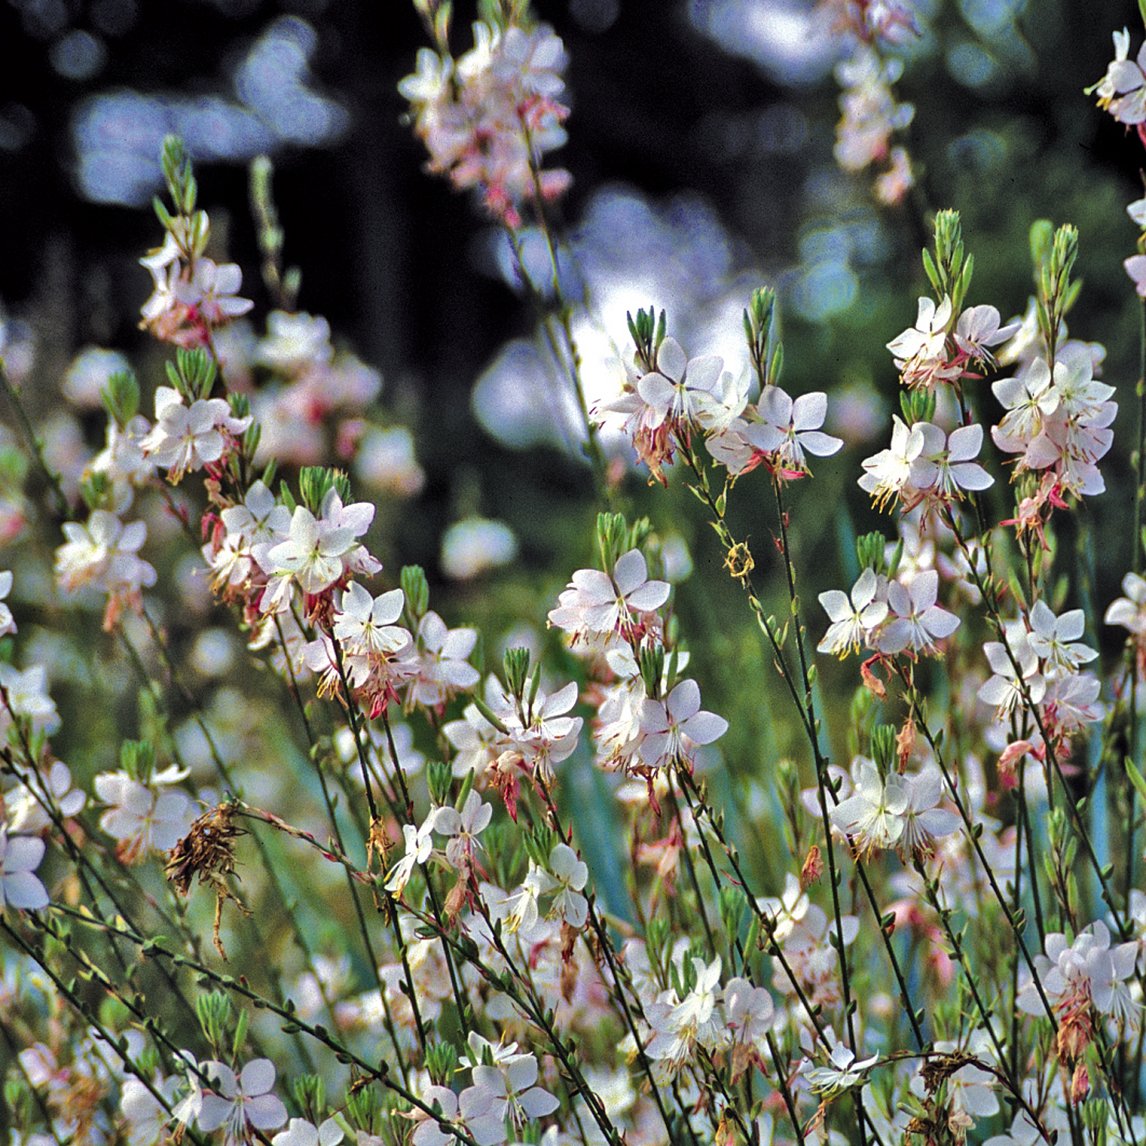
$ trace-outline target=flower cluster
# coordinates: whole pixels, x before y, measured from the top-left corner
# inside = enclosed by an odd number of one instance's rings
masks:
[[[619,426],[655,479],[667,485],[664,471],[680,450],[691,451],[693,435],[703,435],[710,452],[735,477],[763,464],[781,479],[799,478],[809,473],[806,455],[829,456],[840,449],[843,441],[821,432],[827,409],[827,396],[820,391],[793,398],[776,385],[764,384],[755,404],[749,405],[750,387],[746,370],[735,375],[723,369],[723,359],[712,355],[689,359],[673,337],[663,337],[654,351],[640,355],[630,368],[621,396],[598,404],[593,415],[598,424]]]
[[[837,589],[820,593],[820,601],[830,620],[828,631],[817,647],[818,651],[843,657],[864,648],[878,654],[892,656],[906,651],[912,654],[939,655],[941,642],[952,635],[959,626],[960,618],[937,604],[939,576],[935,569],[918,572],[907,581],[893,580],[867,566],[848,595]]]
[[[566,57],[561,40],[544,24],[530,29],[515,25],[502,28],[479,22],[473,25],[474,47],[455,61],[447,52],[423,48],[418,53],[417,72],[403,80],[398,88],[411,105],[415,130],[430,154],[429,171],[447,175],[457,189],[478,188],[488,211],[513,229],[521,225],[521,204],[536,198],[555,199],[569,187],[570,175],[562,169],[541,170],[544,155],[565,143],[564,121],[569,111],[560,101]]]
[[[240,297],[242,270],[234,263],[219,264],[205,255],[211,231],[207,212],[196,209],[196,186],[190,175],[190,165],[180,143],[172,142],[166,149],[162,160],[169,183],[178,183],[181,192],[175,201],[176,213],[172,214],[160,205],[156,209],[165,231],[163,243],[139,261],[152,274],[153,292],[141,308],[141,325],[160,340],[188,348],[210,345],[213,332],[253,309],[253,301]]]

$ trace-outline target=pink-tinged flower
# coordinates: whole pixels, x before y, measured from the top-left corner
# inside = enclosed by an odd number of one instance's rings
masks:
[[[857,652],[866,643],[873,632],[887,617],[886,582],[869,567],[863,570],[852,589],[850,596],[839,590],[830,590],[820,594],[819,599],[831,623],[825,635],[816,648],[818,652],[834,654],[842,658],[853,652]]]
[[[1055,731],[1068,733],[1104,718],[1105,707],[1099,700],[1102,685],[1097,677],[1090,673],[1060,672],[1048,678],[1043,703],[1047,721]]]
[[[527,31],[514,25],[503,31],[481,22],[474,24],[474,47],[456,62],[423,48],[417,55],[417,73],[402,80],[398,89],[411,102],[415,129],[430,154],[429,170],[448,175],[456,188],[479,187],[488,210],[512,228],[521,224],[520,205],[540,192],[542,198],[551,199],[562,193],[571,181],[567,171],[538,170],[542,156],[565,142],[562,124],[568,110],[557,101],[565,85],[561,74],[567,61],[562,41],[544,24]]]
[[[13,574],[10,570],[0,571],[0,636],[17,632],[17,627],[9,607],[2,601],[8,596],[13,584]]]
[[[184,774],[175,769],[169,769],[153,776],[149,786],[121,771],[102,773],[95,777],[94,786],[97,796],[109,807],[100,816],[100,827],[118,841],[117,854],[124,863],[131,863],[153,852],[168,852],[186,833],[194,816],[190,797],[181,790],[167,787],[183,778]]]
[[[593,569],[578,570],[558,600],[558,606],[548,614],[548,624],[570,633],[575,644],[581,641],[595,641],[613,634],[626,635],[645,620],[641,615],[654,612],[662,606],[668,598],[670,587],[666,581],[649,580],[646,561],[639,549],[631,549],[617,560],[612,575]]]
[[[740,431],[743,437],[755,450],[775,456],[778,469],[799,473],[808,471],[805,453],[823,457],[836,453],[843,446],[843,441],[821,431],[827,412],[827,395],[823,392],[814,392],[802,395],[793,400],[785,391],[776,386],[765,386],[756,406],[761,422],[748,424]]]
[[[436,612],[428,611],[419,622],[416,638],[417,650],[417,674],[413,679],[409,696],[414,703],[430,707],[443,706],[455,695],[472,690],[480,678],[480,673],[467,662],[476,645],[478,634],[475,629],[466,627],[451,630]]]
[[[935,642],[951,635],[960,626],[959,618],[936,604],[938,588],[938,573],[933,570],[918,573],[907,588],[898,582],[890,582],[887,590],[890,618],[881,632],[878,642],[880,653],[895,654],[907,649],[917,653],[937,653]]]
[[[903,146],[895,146],[890,149],[887,169],[877,176],[873,188],[876,199],[885,206],[897,206],[903,202],[911,188],[915,186],[916,180],[909,154]]]
[[[914,109],[911,104],[897,103],[891,85],[899,76],[903,64],[899,61],[884,61],[876,51],[862,45],[851,58],[837,67],[837,76],[843,88],[839,101],[842,117],[837,126],[834,153],[837,163],[846,171],[857,172],[888,157],[892,133],[907,126],[913,118]]]
[[[230,1146],[249,1141],[252,1130],[265,1131],[282,1126],[287,1120],[287,1111],[281,1100],[273,1093],[277,1070],[269,1059],[259,1058],[245,1064],[237,1078],[231,1068],[217,1061],[202,1063],[203,1072],[211,1081],[213,1092],[204,1093],[197,1121],[198,1128],[205,1133],[222,1130],[224,1143]]]
[[[176,301],[191,309],[200,320],[211,327],[220,326],[253,310],[254,302],[237,296],[242,284],[242,269],[235,263],[217,264],[209,258],[200,258],[195,261],[190,279],[182,278],[174,282],[173,293]]]
[[[222,398],[194,400],[189,407],[184,405],[182,396],[173,388],[162,386],[157,389],[155,402],[156,424],[139,444],[143,452],[155,465],[168,469],[168,480],[177,484],[186,473],[218,460],[223,456],[228,440],[243,432],[251,424],[251,417],[235,418],[228,403]]]
[[[724,1024],[731,1037],[734,1078],[767,1049],[767,1040],[774,1024],[775,1008],[771,996],[765,988],[755,986],[745,978],[735,977],[725,985],[723,993]]]
[[[0,916],[8,907],[24,910],[38,910],[48,905],[49,898],[42,882],[34,873],[42,861],[45,850],[44,840],[34,837],[9,835],[7,826],[0,821]]]
[[[1000,313],[994,306],[981,305],[966,308],[959,317],[954,335],[955,343],[966,357],[982,364],[986,367],[993,367],[995,359],[989,351],[1012,337],[1021,327],[1017,320],[1002,326]]]
[[[640,725],[645,735],[639,749],[640,760],[647,766],[657,768],[670,766],[674,761],[694,762],[696,748],[713,742],[727,732],[728,724],[724,718],[700,708],[701,699],[699,687],[694,680],[686,679],[675,686],[666,700],[645,699]]]
[[[1045,954],[1035,957],[1035,971],[1051,1006],[1061,1015],[1069,1015],[1092,1004],[1098,1013],[1136,1026],[1142,1006],[1132,998],[1129,981],[1135,970],[1139,945],[1131,940],[1111,948],[1111,935],[1103,921],[1097,921],[1079,932],[1071,944],[1061,932],[1046,935]],[[1039,1015],[1045,1012],[1033,979],[1026,981],[1015,1002],[1025,1013]]]
[[[1125,259],[1123,265],[1128,275],[1134,283],[1137,294],[1141,297],[1146,298],[1146,255],[1136,254]]]

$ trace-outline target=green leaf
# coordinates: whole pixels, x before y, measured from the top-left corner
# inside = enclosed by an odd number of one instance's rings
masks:
[[[1137,792],[1146,804],[1146,779],[1128,756],[1125,760],[1125,766],[1127,774]],[[1140,2],[1146,2],[1146,0],[1140,0]]]

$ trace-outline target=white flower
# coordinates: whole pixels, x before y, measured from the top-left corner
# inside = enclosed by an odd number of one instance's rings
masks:
[[[895,654],[909,648],[915,653],[936,653],[935,641],[944,639],[952,634],[960,624],[959,618],[936,604],[938,585],[938,573],[932,569],[917,573],[908,588],[895,581],[888,585],[888,602],[891,618],[882,631],[878,641],[879,650],[884,653]]]
[[[691,423],[700,424],[701,415],[721,405],[717,390],[723,366],[721,358],[712,355],[688,359],[677,341],[667,336],[656,351],[657,368],[641,377],[637,383],[637,392],[652,412],[648,424],[654,429],[667,421],[673,429],[682,428]]]
[[[251,417],[235,418],[226,399],[195,399],[189,407],[184,405],[182,396],[173,388],[162,386],[157,389],[155,402],[156,424],[140,443],[141,450],[157,465],[167,469],[169,480],[176,483],[189,471],[197,470],[207,463],[218,461],[223,455],[228,435],[233,437],[243,432],[251,424]]]
[[[548,867],[558,889],[553,902],[553,907],[567,925],[577,929],[584,927],[588,914],[588,903],[586,897],[580,893],[584,889],[588,876],[588,867],[567,844],[562,843],[555,846],[550,853]]]
[[[670,587],[666,581],[649,580],[646,561],[639,549],[632,549],[621,556],[615,564],[612,576],[597,569],[583,569],[575,572],[566,590],[561,593],[557,607],[548,614],[548,623],[571,634],[574,643],[604,634],[624,633],[640,622],[640,614],[653,612],[661,607],[668,598]]]
[[[905,815],[911,803],[911,791],[903,776],[891,772],[884,780],[873,762],[863,757],[857,757],[854,765],[855,793],[830,811],[830,821],[850,838],[858,854],[863,855],[897,846],[905,827]]]
[[[929,388],[939,381],[947,381],[958,377],[962,371],[961,366],[949,360],[947,344],[947,328],[951,320],[952,308],[950,299],[946,295],[938,306],[928,297],[919,297],[916,324],[888,343],[887,347],[892,353],[904,386]]]
[[[504,1119],[500,1114],[500,1104],[495,1093],[476,1086],[467,1087],[459,1095],[445,1086],[430,1085],[420,1097],[430,1107],[436,1106],[441,1114],[436,1119],[419,1109],[413,1110],[408,1116],[417,1123],[411,1137],[412,1146],[454,1146],[458,1140],[456,1136],[439,1128],[441,1123],[459,1127],[481,1146],[496,1146],[506,1140]]]
[[[191,278],[178,280],[173,287],[174,298],[185,306],[194,307],[199,317],[210,326],[222,325],[249,312],[254,306],[253,301],[236,296],[242,285],[242,271],[237,263],[216,264],[211,258],[196,258]]]
[[[317,1128],[306,1119],[292,1118],[289,1122],[287,1129],[276,1134],[271,1140],[273,1146],[339,1146],[344,1137],[344,1132],[334,1118],[328,1118]]]
[[[0,687],[4,694],[4,703],[0,705],[0,731],[7,729],[13,716],[26,718],[34,732],[54,733],[61,725],[56,705],[48,693],[46,669],[41,665],[34,665],[22,671],[7,663],[0,663]]]
[[[839,590],[830,590],[820,594],[819,599],[831,623],[825,635],[816,648],[818,652],[835,654],[842,658],[859,650],[871,634],[888,616],[888,603],[882,598],[886,593],[886,583],[868,566],[863,570],[852,589],[850,596]]]
[[[405,847],[405,855],[390,869],[384,887],[395,895],[401,895],[413,872],[414,867],[427,861],[433,850],[432,832],[434,827],[434,817],[432,814],[422,825],[416,828],[409,824],[402,825]]]
[[[219,514],[228,535],[237,535],[249,547],[278,541],[288,532],[292,515],[286,506],[277,502],[274,495],[261,479],[255,481],[246,493],[243,503],[226,508]]]
[[[926,444],[921,423],[910,427],[894,414],[892,437],[890,447],[862,461],[864,474],[858,481],[859,486],[870,494],[875,505],[882,508],[890,501],[894,501],[908,488],[912,475],[913,465],[920,456]]]
[[[1003,720],[1024,703],[1024,688],[1028,694],[1032,704],[1041,703],[1046,690],[1046,682],[1039,670],[1038,657],[1031,645],[1027,633],[1019,626],[1009,625],[1006,634],[1011,654],[1002,642],[986,642],[983,648],[994,674],[978,690],[979,699],[995,707],[998,719]]]
[[[328,363],[333,357],[333,348],[330,341],[330,326],[325,318],[304,313],[292,313],[276,310],[267,315],[267,334],[258,347],[258,361],[274,369],[289,373],[295,373],[318,364]]]
[[[947,435],[938,427],[930,423],[918,423],[925,439],[923,447],[910,467],[910,485],[921,491],[934,491],[934,495],[944,500],[958,499],[963,491],[981,491],[992,485],[994,480],[976,460],[981,447],[983,435],[982,427],[977,424],[959,427]]]
[[[418,658],[417,675],[412,683],[410,697],[416,703],[430,707],[443,706],[456,694],[471,690],[479,682],[480,674],[467,661],[475,648],[478,634],[474,628],[463,627],[451,630],[436,612],[428,611],[419,622],[417,634]]]
[[[666,700],[645,699],[641,716],[641,728],[645,735],[638,751],[642,762],[651,767],[665,767],[677,760],[694,761],[696,747],[709,744],[724,735],[728,727],[727,720],[713,713],[700,710],[701,697],[699,687],[694,680],[686,679],[675,686]]]
[[[878,1054],[866,1059],[857,1061],[854,1052],[842,1042],[837,1042],[832,1049],[829,1059],[830,1066],[809,1068],[805,1059],[805,1067],[802,1071],[814,1093],[829,1096],[834,1096],[857,1085],[864,1084],[864,1073],[878,1061]]]
[[[1041,598],[1032,607],[1029,618],[1031,626],[1029,641],[1030,647],[1044,662],[1044,672],[1050,673],[1051,669],[1071,673],[1079,666],[1097,658],[1098,652],[1079,642],[1085,631],[1085,615],[1082,609],[1070,610],[1057,617]]]
[[[192,818],[191,798],[182,790],[159,791],[132,778],[124,770],[98,774],[94,779],[95,794],[110,807],[100,816],[100,827],[119,842],[117,853],[125,863],[131,863],[151,852],[169,851],[187,832]],[[152,776],[151,785],[163,785],[181,777],[178,773],[169,771]]]
[[[406,629],[392,624],[400,617],[404,607],[404,591],[398,588],[374,598],[358,581],[353,581],[346,587],[334,612],[333,634],[350,655],[390,655],[411,644],[411,635]]]
[[[503,1066],[475,1066],[472,1073],[475,1087],[491,1100],[492,1105],[503,1121],[510,1118],[515,1128],[520,1129],[525,1122],[538,1119],[554,1112],[560,1106],[557,1098],[535,1084],[539,1073],[536,1058],[530,1054],[516,1056]]]
[[[67,765],[57,760],[51,763],[45,776],[41,770],[22,774],[22,782],[2,795],[10,831],[38,833],[50,827],[53,821],[44,805],[63,818],[75,816],[82,810],[86,802],[86,794],[80,789],[72,787],[72,777]]]
[[[34,837],[9,835],[7,826],[0,822],[0,916],[9,907],[26,910],[38,910],[48,905],[49,898],[42,882],[34,873],[43,859],[45,848],[44,840]]]
[[[222,1128],[227,1146],[249,1141],[251,1129],[263,1131],[279,1127],[287,1121],[287,1111],[281,1100],[273,1093],[276,1073],[273,1063],[264,1057],[245,1064],[237,1078],[232,1070],[223,1063],[211,1061],[202,1064],[203,1071],[211,1081],[216,1093],[204,1093],[197,1121],[198,1129],[208,1133]]]
[[[355,503],[344,507],[337,490],[331,489],[324,498],[318,518],[302,504],[296,507],[292,516],[287,539],[256,555],[264,570],[274,578],[292,579],[306,595],[315,595],[330,587],[347,572],[374,572],[381,566],[367,554],[361,561],[359,551],[365,552],[357,539],[367,531],[374,516],[375,508],[371,503]],[[283,611],[290,602],[284,590],[277,594],[267,594],[262,606],[264,612]]]
[[[70,594],[89,584],[111,593],[137,591],[140,587],[153,585],[157,577],[154,568],[137,555],[146,538],[146,526],[141,520],[125,525],[110,511],[98,509],[92,512],[86,524],[66,521],[62,527],[67,541],[55,551],[55,571],[57,579],[64,592]]]
[[[1007,340],[1019,330],[1020,322],[1013,321],[1005,326],[1000,326],[1001,320],[1000,313],[994,306],[983,305],[966,308],[960,315],[954,336],[956,344],[968,357],[990,367],[994,361],[989,349]]]
[[[721,1016],[717,1008],[722,965],[720,957],[716,956],[709,965],[697,957],[691,960],[696,983],[679,1003],[671,1004],[666,1009],[653,1012],[649,1017],[655,1033],[647,1048],[648,1057],[664,1062],[670,1071],[677,1071],[691,1060],[697,1044],[711,1050],[718,1046],[723,1036]]]
[[[445,850],[447,860],[457,870],[471,860],[476,850],[481,847],[477,837],[491,822],[493,811],[492,806],[483,802],[478,792],[471,788],[460,812],[451,807],[439,807],[434,813],[432,819],[434,832],[450,838]]]
[[[1140,636],[1146,633],[1146,579],[1130,571],[1123,579],[1122,584],[1124,596],[1116,599],[1108,607],[1104,616],[1104,623],[1108,625],[1118,625],[1124,627],[1133,635]]]
[[[1135,61],[1129,60],[1129,33],[1125,28],[1120,32],[1114,32],[1115,58],[1109,65],[1106,74],[1093,89],[1098,98],[1099,106],[1105,108],[1117,121],[1127,125],[1135,126],[1146,121],[1146,44],[1141,48]]]
[[[942,796],[942,779],[938,768],[931,765],[916,775],[902,777],[908,788],[908,804],[903,813],[903,827],[898,846],[900,852],[905,856],[929,856],[933,852],[933,840],[953,834],[958,830],[962,821],[955,812],[937,807]]]
[[[754,448],[768,454],[775,454],[780,467],[794,472],[808,472],[805,452],[821,457],[833,455],[843,446],[843,440],[821,432],[827,409],[827,395],[823,392],[808,393],[793,399],[777,386],[765,386],[757,405],[762,422],[748,424],[741,432],[742,437]]]

